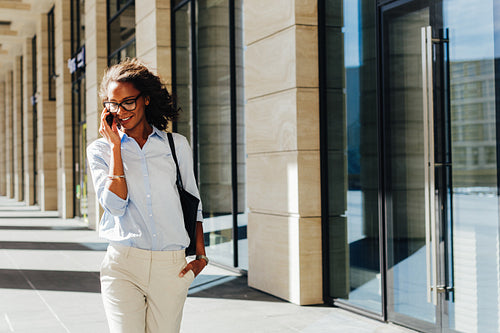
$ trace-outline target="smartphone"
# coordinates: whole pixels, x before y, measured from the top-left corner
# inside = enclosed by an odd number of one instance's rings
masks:
[[[114,118],[115,117],[111,114],[109,114],[106,116],[106,120],[109,126],[112,127],[113,122]]]

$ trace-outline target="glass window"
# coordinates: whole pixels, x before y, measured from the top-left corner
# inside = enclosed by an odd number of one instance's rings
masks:
[[[32,74],[32,92],[30,100],[32,105],[32,113],[33,111],[32,120],[33,139],[32,144],[33,144],[32,149],[33,149],[32,170],[33,174],[29,176],[31,176],[33,180],[33,203],[36,204],[38,203],[37,198],[37,137],[38,139],[37,130],[38,125],[37,112],[37,102],[36,98],[37,90],[37,40],[36,35],[32,38],[32,48],[31,46],[32,54]]]
[[[85,63],[85,0],[72,0],[71,5],[72,33],[71,37],[72,53],[72,58],[75,62],[74,72],[72,74],[72,115],[73,155],[73,215],[83,217],[85,222],[87,219],[87,183],[86,156],[85,152],[86,142],[86,114]]]
[[[108,0],[108,9],[109,17],[111,18],[116,14],[122,9],[127,7],[130,3],[134,3],[134,0]]]
[[[243,71],[242,5],[240,1],[231,2],[227,0],[215,1],[200,0],[187,2],[175,10],[175,46],[174,69],[175,75],[174,92],[178,105],[182,110],[180,118],[176,123],[176,131],[188,137],[193,148],[196,172],[203,204],[205,237],[208,256],[218,263],[246,269],[248,265],[246,233],[247,220],[246,216],[244,120]],[[230,13],[234,14],[234,26],[231,27]],[[236,234],[238,241],[234,242]]]
[[[173,0],[173,6],[174,8],[183,2],[185,2],[185,0]]]
[[[227,265],[233,265],[233,240],[231,158],[231,112],[230,89],[230,69],[227,57],[221,57],[220,53],[229,56],[229,11],[228,0],[216,2],[204,0],[198,0],[197,5],[198,18],[197,23],[197,57],[198,85],[197,90],[198,108],[199,162],[199,183],[205,217],[204,229],[210,232],[208,254],[216,260]]]
[[[192,78],[191,74],[192,70],[192,58],[191,35],[191,2],[175,11],[175,62],[174,70],[175,74],[175,92],[177,105],[181,107],[182,111],[175,125],[178,132],[186,136],[192,145],[192,141],[193,134],[191,130],[193,128],[192,119],[193,114],[192,109],[192,99],[193,93]]]
[[[453,94],[451,100],[451,115],[465,112],[461,122],[452,126],[452,144],[453,186],[452,190],[453,210],[453,280],[455,289],[454,302],[450,303],[448,322],[450,328],[462,332],[497,332],[499,328],[498,320],[489,320],[499,316],[498,289],[499,281],[497,272],[499,268],[498,243],[498,174],[496,126],[495,118],[498,111],[495,107],[495,60],[499,55],[494,55],[495,31],[492,12],[492,1],[445,1],[445,21],[451,32],[450,55],[450,68],[464,68],[463,72],[455,70],[451,78],[451,89],[464,85],[462,95]],[[469,283],[476,280],[480,283]],[[462,8],[459,12],[454,8]],[[466,19],[462,13],[467,13]]]
[[[71,12],[72,10],[71,16],[72,22],[71,20],[72,28],[72,54],[75,54],[80,48],[84,46],[85,40],[85,0],[71,0]]]
[[[234,149],[236,150],[237,188],[237,214],[237,221],[238,229],[236,233],[238,241],[238,267],[244,269],[248,269],[248,244],[247,231],[248,217],[246,195],[246,154],[245,131],[245,117],[244,76],[244,55],[243,8],[242,1],[236,1],[234,11],[234,20],[235,24],[234,28],[235,36],[234,45],[235,59],[235,74],[236,114],[236,141]]]
[[[379,206],[378,195],[379,191],[378,150],[378,131],[376,91],[376,53],[375,44],[376,36],[375,9],[376,3],[372,1],[326,0],[324,15],[324,28],[325,39],[323,68],[319,71],[325,71],[325,78],[322,82],[322,91],[324,103],[322,107],[322,120],[327,123],[327,130],[323,135],[322,155],[328,165],[326,174],[329,199],[323,202],[328,208],[326,220],[329,238],[328,248],[329,266],[329,280],[326,287],[331,298],[377,313],[382,311],[381,292],[379,240]]]
[[[129,1],[125,3],[120,2],[120,12],[113,12],[112,8],[116,8],[116,1],[109,1],[108,4],[109,11],[108,34],[108,65],[112,65],[119,62],[126,57],[135,57],[135,1]]]
[[[120,49],[111,56],[109,58],[109,66],[119,63],[122,60],[126,58],[131,58],[136,56],[136,43],[134,39],[131,43]]]
[[[108,17],[110,18],[114,16],[118,10],[118,5],[117,0],[108,0]]]
[[[19,59],[19,97],[20,95],[19,109],[20,115],[19,120],[21,124],[20,129],[20,137],[24,142],[24,105],[23,101],[24,97],[24,70],[23,61],[24,57],[21,55]],[[20,193],[20,199],[25,201],[25,176],[24,178],[25,170],[25,157],[24,153],[25,145],[21,143],[20,148],[20,154],[21,174],[22,176],[20,180],[21,184]]]
[[[52,7],[47,16],[48,32],[48,70],[49,100],[56,100],[56,90],[55,83],[56,78],[55,69],[55,37],[54,14],[54,7]]]

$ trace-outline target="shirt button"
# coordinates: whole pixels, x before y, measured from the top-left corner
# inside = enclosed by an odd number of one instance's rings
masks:
[[[153,233],[153,237],[156,237],[158,235],[154,234]]]
[[[147,197],[150,198],[150,194],[147,194]]]
[[[149,214],[150,217],[152,217],[152,214]]]

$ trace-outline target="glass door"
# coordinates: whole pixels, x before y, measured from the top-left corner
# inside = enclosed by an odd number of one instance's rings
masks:
[[[387,265],[387,315],[389,320],[425,332],[499,332],[500,294],[498,183],[497,101],[495,86],[499,69],[494,59],[499,58],[500,48],[495,47],[495,31],[500,31],[500,5],[492,1],[418,0],[400,0],[380,7],[381,21],[381,113],[383,128],[382,145]]]
[[[425,332],[440,332],[442,319],[442,297],[448,297],[446,281],[446,247],[445,227],[451,217],[448,210],[451,203],[447,194],[449,186],[449,136],[447,108],[445,104],[446,88],[441,83],[445,74],[443,65],[434,60],[438,57],[438,43],[444,44],[444,38],[440,38],[440,6],[429,1],[398,1],[382,8],[382,101],[385,205],[387,236],[387,312],[389,320],[407,325]]]

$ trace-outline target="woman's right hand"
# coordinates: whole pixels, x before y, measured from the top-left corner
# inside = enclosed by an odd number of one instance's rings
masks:
[[[104,108],[101,114],[101,125],[100,123],[99,133],[107,140],[110,145],[120,145],[121,141],[121,139],[118,130],[116,121],[114,120],[111,126],[109,126],[108,121],[107,123],[106,117],[112,114],[105,109],[107,108]]]

